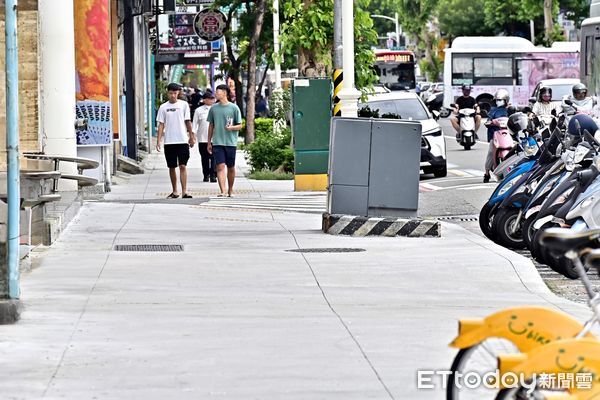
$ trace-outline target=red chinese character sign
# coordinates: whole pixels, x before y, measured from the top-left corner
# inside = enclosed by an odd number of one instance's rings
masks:
[[[207,41],[214,41],[219,39],[223,36],[226,25],[226,17],[221,11],[206,9],[201,11],[195,16],[194,23],[194,30],[199,37]]]

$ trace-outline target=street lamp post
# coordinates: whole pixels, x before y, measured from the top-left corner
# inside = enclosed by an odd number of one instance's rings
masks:
[[[395,32],[396,46],[399,46],[400,40],[400,36],[398,18],[398,13],[396,12],[394,18],[382,15],[374,14],[371,15],[372,18],[380,18],[389,20],[394,22],[395,24]]]

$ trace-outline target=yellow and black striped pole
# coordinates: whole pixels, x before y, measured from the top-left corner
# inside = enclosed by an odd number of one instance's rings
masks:
[[[333,73],[333,109],[332,116],[341,116],[341,107],[340,100],[338,96],[339,92],[342,90],[343,76],[343,69],[335,69]]]

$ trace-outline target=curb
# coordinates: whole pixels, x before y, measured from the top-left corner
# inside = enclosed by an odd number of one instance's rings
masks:
[[[20,315],[22,310],[22,303],[18,300],[0,300],[0,325],[10,324],[14,324],[20,319]]]
[[[382,236],[393,237],[397,236],[414,237],[441,237],[441,225],[439,221],[433,220],[415,219],[366,217],[323,213],[322,228],[323,232],[334,235],[365,236]]]

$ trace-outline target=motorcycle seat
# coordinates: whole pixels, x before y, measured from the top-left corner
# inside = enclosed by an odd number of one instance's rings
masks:
[[[600,229],[591,229],[581,232],[574,232],[570,229],[566,228],[549,228],[543,232],[540,239],[540,243],[551,251],[556,252],[565,253],[570,250],[577,250],[589,247],[594,248],[598,247],[600,236]]]

